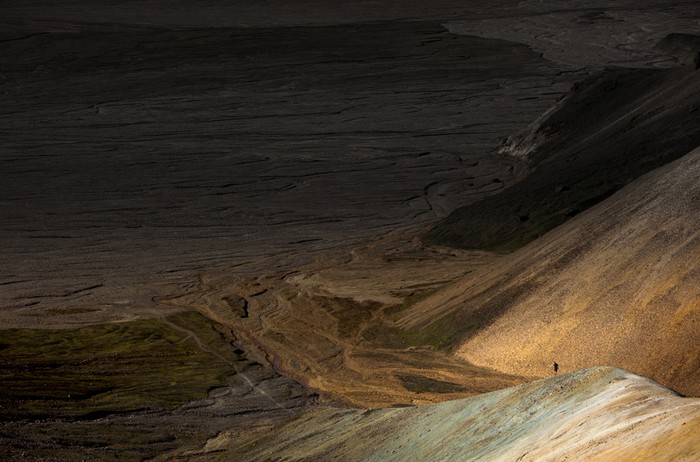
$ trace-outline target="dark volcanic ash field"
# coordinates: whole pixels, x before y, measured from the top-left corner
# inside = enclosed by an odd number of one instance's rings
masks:
[[[444,461],[423,428],[447,432],[483,413],[491,418],[463,439],[443,440],[453,455],[552,459],[555,449],[568,457],[640,456],[628,443],[642,439],[645,459],[693,457],[699,453],[697,399],[683,399],[651,381],[614,368],[593,368],[463,401],[451,401],[519,384],[549,374],[550,353],[527,350],[538,330],[515,352],[505,330],[487,330],[514,317],[567,330],[581,319],[591,296],[566,312],[553,294],[586,293],[570,279],[558,285],[561,259],[573,275],[584,274],[575,262],[631,258],[626,272],[644,274],[658,292],[678,288],[678,298],[649,295],[663,324],[683,326],[684,338],[667,340],[657,352],[684,359],[661,368],[648,358],[631,358],[647,376],[693,390],[698,365],[696,289],[692,252],[698,252],[692,172],[698,153],[638,180],[639,175],[689,153],[700,141],[697,37],[700,33],[700,9],[695,0],[409,1],[326,2],[273,0],[268,2],[79,0],[68,6],[45,0],[6,0],[0,7],[0,456],[9,460],[122,459],[209,460],[213,457],[346,457],[361,460],[403,460],[416,449]],[[622,243],[624,229],[644,229],[641,211],[682,231],[663,234],[663,244],[644,247],[647,266],[624,245],[598,253],[586,237],[595,234]],[[609,277],[601,277],[594,263],[586,267],[590,291],[602,291],[612,319],[624,304],[628,323],[645,319]],[[574,413],[561,446],[542,444],[527,415],[551,423],[559,414]],[[346,451],[349,436],[380,428],[382,445],[360,439],[361,451]],[[680,202],[662,186],[675,177],[690,185]],[[562,371],[594,365],[574,347]],[[496,362],[513,354],[535,354],[517,369]],[[613,367],[625,338],[606,336]],[[487,334],[498,342],[465,349],[468,339]],[[575,219],[519,252],[509,253],[569,219]],[[365,409],[449,401],[423,409]],[[514,234],[503,247],[494,225]],[[656,189],[654,207],[635,204]],[[511,428],[490,445],[495,428]],[[686,259],[663,260],[684,248]],[[588,215],[585,209],[618,192]],[[520,308],[525,293],[537,296]],[[555,332],[540,343],[560,341]],[[589,167],[597,174],[580,180]],[[416,425],[401,428],[406,417]]]

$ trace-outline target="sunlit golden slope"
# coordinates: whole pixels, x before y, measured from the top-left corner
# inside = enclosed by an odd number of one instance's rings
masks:
[[[599,367],[461,400],[401,409],[359,410],[328,408],[308,412],[300,418],[266,433],[264,437],[243,444],[236,436],[221,434],[205,447],[212,452],[234,447],[216,460],[375,461],[608,461],[631,460],[656,461],[692,461],[700,455],[700,399],[680,398],[670,391],[647,379],[611,367]]]
[[[403,328],[420,329],[437,321],[455,331],[457,355],[473,363],[506,372],[537,377],[548,374],[555,360],[567,371],[594,365],[611,364],[654,379],[686,394],[700,396],[700,183],[700,148],[677,161],[642,177],[603,202],[520,250],[460,280],[402,313],[399,323]]]

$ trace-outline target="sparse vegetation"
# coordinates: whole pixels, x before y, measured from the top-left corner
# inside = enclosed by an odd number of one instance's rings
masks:
[[[29,424],[15,423],[13,428],[17,435],[31,435],[32,454],[37,460],[70,461],[98,460],[103,461],[139,461],[165,453],[180,445],[191,443],[205,436],[196,431],[183,431],[179,429],[124,423],[111,424],[78,421],[67,423],[60,421],[38,424]],[[20,441],[16,441],[14,451],[5,452],[0,447],[0,458],[13,460],[12,455],[22,454]]]
[[[449,315],[429,324],[416,329],[406,330],[401,330],[397,329],[396,333],[406,344],[411,345],[430,346],[436,349],[444,349],[449,347],[454,339],[454,315]]]
[[[0,351],[1,415],[2,420],[54,417],[75,419],[151,408],[173,408],[195,399],[204,397],[209,389],[225,384],[225,377],[234,373],[231,366],[221,359],[198,348],[197,344],[184,333],[176,330],[158,319],[98,325],[72,330],[51,330],[17,329],[0,331],[0,343],[7,346]],[[168,317],[169,321],[190,330],[214,349],[226,347],[226,341],[205,318],[194,312],[185,312]]]

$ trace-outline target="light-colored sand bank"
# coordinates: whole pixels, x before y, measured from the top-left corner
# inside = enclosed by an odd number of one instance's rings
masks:
[[[700,453],[700,400],[680,397],[654,382],[618,369],[600,367],[585,370],[463,400],[404,409],[356,410],[319,409],[244,445],[222,434],[210,448],[222,449],[229,445],[239,448],[220,454],[210,453],[210,460],[267,460],[276,458],[297,460],[392,461],[418,460],[423,461],[594,461],[624,460],[657,461],[662,460],[695,461]]]

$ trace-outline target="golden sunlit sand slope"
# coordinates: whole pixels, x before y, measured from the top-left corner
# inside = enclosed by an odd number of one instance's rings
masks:
[[[635,181],[608,199],[520,250],[452,284],[404,312],[399,323],[405,328],[414,328],[450,318],[462,343],[457,349],[457,355],[475,364],[504,372],[538,377],[549,373],[553,361],[558,361],[566,371],[599,364],[612,364],[652,378],[683,393],[696,396],[700,394],[700,229],[700,149],[696,149],[684,157]]]
[[[557,461],[664,460],[685,461],[696,460],[700,450],[700,400],[681,397],[649,380],[615,368],[598,367],[466,399],[410,408],[373,410],[317,409],[256,439],[243,443],[221,435],[207,445],[211,451],[238,445],[217,460],[256,460],[431,461]]]

